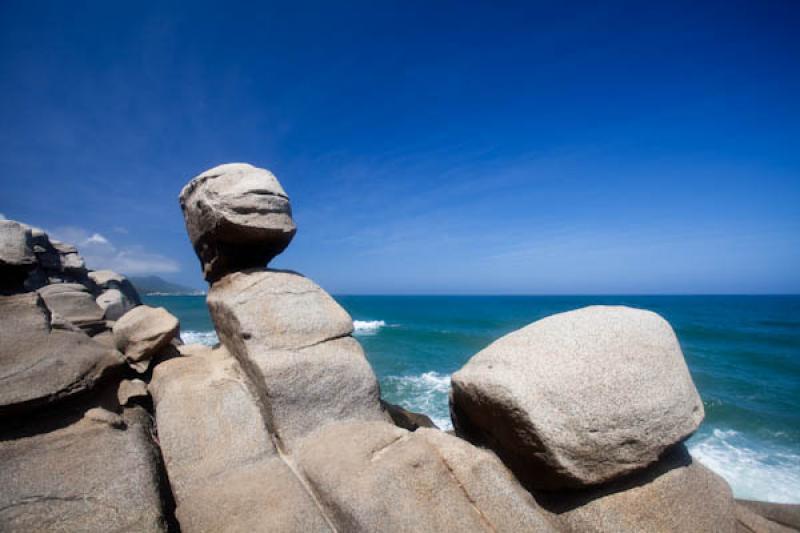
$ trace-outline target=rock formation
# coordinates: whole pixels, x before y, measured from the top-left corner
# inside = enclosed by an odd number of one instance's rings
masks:
[[[452,379],[452,413],[457,433],[493,448],[532,489],[554,489],[585,486],[606,482],[654,463],[670,447],[689,437],[703,420],[703,406],[688,371],[677,338],[668,323],[655,313],[623,307],[595,306],[547,317],[500,339],[473,357]]]
[[[0,270],[4,271],[0,299],[0,487],[0,531],[165,531],[170,523],[169,509],[171,502],[150,415],[140,406],[149,404],[143,384],[121,379],[133,372],[113,343],[108,313],[96,303],[109,290],[125,291],[123,303],[116,318],[125,318],[126,311],[139,303],[139,297],[124,277],[111,272],[99,273],[89,272],[75,247],[50,240],[45,232],[11,221],[0,221]]]
[[[109,271],[89,272],[75,247],[50,240],[45,232],[12,221],[0,221],[0,481],[0,531],[204,531],[353,532],[401,531],[444,532],[674,532],[784,531],[799,524],[797,507],[734,501],[726,482],[691,459],[682,442],[701,422],[704,412],[671,327],[654,313],[624,308],[595,307],[552,316],[504,337],[474,357],[453,378],[451,405],[457,436],[437,430],[427,418],[382,401],[377,380],[353,332],[352,318],[322,288],[298,273],[267,268],[267,263],[288,245],[295,231],[288,197],[272,173],[241,163],[212,168],[191,181],[179,195],[187,229],[210,286],[207,302],[221,343],[214,348],[180,344],[178,320],[163,309],[144,306],[126,278]]]
[[[208,170],[191,180],[180,193],[180,204],[184,212],[188,234],[201,263],[206,280],[213,282],[228,273],[252,267],[263,267],[274,257],[283,251],[294,236],[296,229],[291,217],[291,209],[288,197],[278,181],[269,171],[240,163],[222,165]]]

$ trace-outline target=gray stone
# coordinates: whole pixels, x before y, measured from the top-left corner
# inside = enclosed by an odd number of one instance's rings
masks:
[[[59,283],[45,286],[38,291],[45,303],[50,310],[76,325],[88,331],[95,331],[104,329],[104,312],[97,304],[94,297],[85,286],[75,283]]]
[[[0,220],[0,266],[11,266],[29,268],[37,261],[32,249],[32,236],[30,228],[17,222],[10,220]]]
[[[380,407],[377,380],[358,342],[349,336],[353,326],[350,317],[329,295],[308,279],[293,273],[272,271],[230,274],[212,286],[207,301],[221,341],[239,361],[261,396],[261,400],[268,412],[269,428],[289,450],[297,439],[319,427],[333,421],[360,420],[388,420]]]
[[[0,388],[0,415],[19,413],[69,397],[79,394],[91,389],[123,364],[122,356],[115,350],[96,342],[82,332],[51,328],[49,312],[37,293],[24,293],[14,296],[0,297],[0,378],[3,384]]]
[[[96,286],[99,292],[111,289],[115,289],[121,292],[122,294],[132,307],[141,304],[141,300],[135,288],[132,284],[126,277],[111,270],[101,270],[88,272],[88,276]]]
[[[31,269],[35,266],[36,258],[33,252],[31,230],[26,226],[10,220],[0,220],[0,290],[8,291],[21,290],[23,282]]]
[[[109,412],[122,423],[112,424],[97,420],[94,413],[65,427],[45,432],[31,431],[30,435],[12,439],[4,435],[0,442],[0,530],[11,532],[45,531],[50,532],[162,531],[166,529],[159,492],[159,457],[151,436],[151,428],[148,415],[140,410],[130,410],[122,417]]]
[[[736,529],[735,506],[730,489],[725,481],[699,463],[692,460],[687,450],[681,444],[654,465],[623,480],[587,490],[552,492],[537,495],[538,502],[552,514],[552,519],[566,531],[594,533],[609,532],[662,532],[733,533]]]
[[[114,323],[113,332],[117,348],[124,353],[129,364],[140,373],[146,371],[149,366],[150,360],[170,345],[173,338],[178,335],[179,327],[179,321],[165,309],[161,307],[157,308],[142,305],[134,308],[126,313]]]
[[[338,530],[351,532],[396,531],[464,532],[469,531],[555,531],[531,496],[521,488],[511,474],[493,454],[475,448],[464,441],[435,430],[423,429],[413,433],[382,422],[329,424],[306,438],[296,452],[297,460],[321,500],[331,512]]]
[[[218,166],[206,171],[192,179],[180,192],[180,201],[190,239],[201,262],[205,278],[210,282],[214,282],[225,274],[242,269],[263,267],[286,248],[297,230],[291,216],[291,209],[288,197],[275,176],[267,170],[242,163],[233,163]]]
[[[279,452],[266,428],[264,414],[249,389],[239,365],[224,348],[200,350],[191,357],[171,359],[155,367],[150,387],[155,403],[160,442],[177,507],[177,516],[183,532],[204,531],[330,531],[328,524],[313,495],[289,458]]]
[[[553,315],[503,337],[473,357],[452,379],[451,411],[457,432],[474,442],[491,447],[528,487],[542,489],[584,486],[606,482],[654,463],[668,448],[692,435],[704,417],[703,407],[685,363],[678,341],[670,325],[656,313],[623,307],[596,306]]]
[[[111,288],[103,291],[95,300],[97,304],[104,312],[104,318],[107,320],[117,320],[135,306],[120,290]]]

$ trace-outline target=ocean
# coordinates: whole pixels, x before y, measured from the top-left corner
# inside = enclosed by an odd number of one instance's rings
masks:
[[[727,479],[737,497],[800,504],[800,296],[336,296],[337,301],[353,315],[355,331],[379,379],[383,398],[412,410],[428,414],[440,428],[450,428],[448,405],[449,376],[471,357],[498,337],[551,314],[595,304],[625,305],[653,310],[667,319],[676,331],[693,377],[705,404],[706,418],[698,432],[687,441],[692,456]],[[204,296],[145,296],[147,304],[165,307],[180,319],[184,342],[217,343]]]

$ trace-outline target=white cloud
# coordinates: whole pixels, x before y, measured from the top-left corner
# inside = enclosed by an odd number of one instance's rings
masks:
[[[110,244],[108,240],[104,237],[98,233],[95,233],[89,237],[85,242],[85,243],[102,244]]]
[[[50,233],[51,237],[77,246],[89,269],[107,269],[128,275],[134,275],[178,272],[180,268],[177,262],[163,255],[149,251],[141,246],[126,246],[116,247],[104,236],[95,232],[90,232],[82,228],[71,226],[57,228]]]

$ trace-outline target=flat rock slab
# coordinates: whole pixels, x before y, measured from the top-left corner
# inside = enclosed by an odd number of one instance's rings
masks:
[[[85,532],[129,531],[156,532],[166,530],[159,492],[158,453],[152,440],[149,417],[143,410],[127,410],[124,417],[119,417],[122,427],[116,428],[104,422],[85,418],[65,427],[41,434],[10,440],[0,440],[0,531]]]
[[[412,433],[386,422],[331,424],[308,437],[296,454],[296,459],[326,508],[330,512],[339,531],[358,532],[399,531],[407,532],[540,531],[555,531],[530,495],[522,489],[510,473],[494,455],[436,430],[422,429]]]
[[[538,496],[543,507],[552,511],[554,520],[566,531],[594,533],[617,532],[622,533],[659,532],[733,533],[736,529],[736,509],[730,488],[723,479],[692,459],[685,447],[681,445],[651,467],[628,478],[602,487],[580,491],[565,491]]]
[[[667,449],[694,433],[704,416],[702,403],[693,383],[674,332],[664,319],[652,312],[624,307],[593,306],[548,317],[503,337],[473,357],[452,379],[451,411],[457,432],[470,440],[493,448],[529,488],[544,489],[586,486],[606,482],[654,463]]]
[[[54,283],[41,288],[38,292],[47,306],[52,312],[56,313],[78,326],[84,328],[92,328],[98,324],[102,324],[104,320],[104,310],[96,303],[95,298],[84,285],[73,283]]]
[[[122,357],[116,350],[93,340],[81,331],[57,329],[51,329],[50,314],[39,296],[35,293],[26,293],[13,296],[0,297],[0,391],[0,415],[17,414],[79,394],[91,389],[117,368],[124,364]]]

